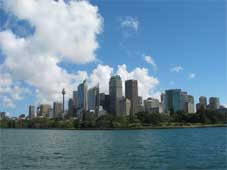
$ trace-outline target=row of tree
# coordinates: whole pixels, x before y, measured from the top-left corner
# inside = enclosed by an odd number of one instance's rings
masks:
[[[200,111],[199,113],[193,114],[178,112],[174,114],[169,115],[165,114],[154,113],[142,112],[135,114],[137,115],[131,116],[117,117],[110,114],[99,117],[97,117],[92,113],[85,113],[81,119],[70,118],[62,120],[58,119],[36,118],[29,120],[18,119],[18,120],[7,119],[7,118],[0,121],[0,127],[3,128],[50,128],[73,129],[100,128],[130,128],[150,126],[164,126],[192,124],[196,123],[207,124],[222,124],[227,123],[227,113],[221,113],[213,111]]]

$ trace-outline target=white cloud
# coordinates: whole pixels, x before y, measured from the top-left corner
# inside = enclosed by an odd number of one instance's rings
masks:
[[[188,76],[189,79],[194,79],[196,76],[196,74],[194,73],[189,73]]]
[[[170,68],[170,71],[173,72],[179,72],[183,71],[183,67],[181,66],[177,66]]]
[[[121,18],[121,22],[120,25],[121,23],[121,28],[127,28],[128,30],[128,28],[133,30],[136,31],[138,30],[139,26],[139,22],[137,18],[134,18],[129,16],[127,17],[126,17],[122,19]]]
[[[99,46],[96,40],[96,36],[101,33],[103,20],[101,16],[99,15],[97,7],[92,5],[87,1],[70,1],[67,5],[63,0],[59,0],[58,2],[51,0],[38,0],[40,1],[32,0],[7,0],[4,4],[5,9],[11,12],[19,18],[29,21],[30,24],[35,27],[35,31],[34,35],[25,40],[29,44],[25,47],[30,49],[34,52],[40,53],[43,55],[48,55],[57,57],[59,59],[63,58],[75,63],[85,63],[96,60],[95,51]]]
[[[99,83],[100,91],[103,92],[108,93],[109,89],[109,80],[110,78],[113,73],[113,68],[109,67],[111,66],[105,65],[101,65],[99,64],[92,72],[89,78],[89,83],[90,81],[89,85],[94,86]]]
[[[97,36],[101,33],[102,29],[103,20],[98,11],[97,7],[92,5],[87,1],[70,1],[70,3],[66,3],[62,0],[57,1],[38,0],[8,0],[4,2],[4,9],[14,14],[20,19],[27,20],[35,29],[34,34],[24,38],[19,37],[13,33],[10,29],[0,32],[0,46],[1,50],[6,57],[3,64],[0,65],[0,101],[2,101],[5,107],[15,107],[15,101],[21,100],[29,93],[29,89],[25,88],[20,82],[34,88],[35,90],[36,101],[41,103],[61,100],[61,92],[62,88],[66,88],[66,98],[72,97],[72,90],[77,89],[77,85],[87,78],[90,86],[100,83],[100,92],[108,92],[109,80],[110,76],[114,73],[113,68],[107,65],[99,65],[89,74],[85,71],[78,71],[75,73],[70,73],[65,69],[59,66],[59,62],[67,60],[73,63],[78,64],[95,61],[96,57],[95,52],[98,47]],[[123,81],[127,79],[138,79],[139,93],[142,97],[157,96],[160,92],[156,89],[160,81],[155,77],[149,75],[148,69],[138,67],[131,71],[128,71],[126,65],[119,65],[116,73],[121,75]],[[134,29],[138,30],[138,21],[131,19],[131,25]],[[128,26],[125,22],[124,27]]]
[[[10,98],[6,96],[4,96],[2,100],[3,105],[4,107],[12,109],[16,107],[16,105],[15,105],[13,100]]]
[[[121,77],[123,82],[128,79],[136,79],[138,82],[138,91],[139,95],[144,97],[145,98],[152,96],[156,97],[159,92],[157,91],[157,87],[159,83],[159,81],[156,77],[150,76],[147,68],[140,68],[138,67],[133,70],[130,73],[127,69],[127,66],[124,64],[118,66],[117,75],[118,73]],[[124,88],[124,83],[123,85],[123,90]]]
[[[88,77],[87,72],[83,71],[79,71],[74,74],[69,72],[58,65],[61,61],[66,60],[76,64],[86,63],[97,60],[95,52],[99,45],[97,41],[97,37],[102,31],[103,20],[98,11],[97,7],[92,5],[87,1],[71,1],[67,4],[62,0],[57,1],[38,0],[8,0],[3,2],[3,6],[6,11],[10,12],[20,19],[27,20],[35,29],[34,34],[22,39],[9,30],[11,29],[0,32],[0,46],[1,50],[6,57],[5,62],[1,65],[0,78],[0,91],[4,91],[4,95],[0,94],[2,96],[7,96],[0,99],[5,101],[5,105],[12,106],[9,99],[13,100],[22,100],[22,93],[28,91],[18,85],[13,85],[17,82],[23,81],[25,83],[35,88],[37,93],[36,92],[37,101],[44,102],[48,102],[61,99],[60,91],[63,87],[67,89],[67,97],[71,96],[71,91],[75,88],[77,83]]]
[[[158,68],[158,67],[154,60],[151,56],[144,56],[144,60],[149,64],[151,64],[152,68],[155,70],[159,69]]]

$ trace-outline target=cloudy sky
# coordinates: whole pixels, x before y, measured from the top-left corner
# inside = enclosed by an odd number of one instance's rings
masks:
[[[173,1],[142,0],[128,1],[102,1],[96,0],[92,1],[34,0],[0,0],[0,111],[5,111],[13,116],[23,113],[27,113],[29,104],[36,105],[40,103],[50,103],[61,100],[61,89],[66,88],[67,98],[72,97],[72,91],[77,89],[77,85],[86,78],[90,87],[99,83],[101,91],[108,93],[108,82],[111,75],[117,74],[121,75],[123,81],[127,79],[137,79],[139,84],[139,94],[145,98],[149,96],[158,98],[161,92],[170,88],[181,88],[194,95],[196,103],[199,96],[204,95],[208,97],[213,96],[219,96],[222,104],[227,104],[226,87],[226,1],[193,0]]]

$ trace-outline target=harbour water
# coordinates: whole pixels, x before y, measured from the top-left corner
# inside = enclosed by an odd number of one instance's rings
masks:
[[[221,128],[197,128],[175,129],[145,130],[109,130],[105,131],[99,130],[41,130],[19,129],[0,129],[0,169],[3,170],[78,170],[166,170],[227,170],[227,128],[223,127]]]

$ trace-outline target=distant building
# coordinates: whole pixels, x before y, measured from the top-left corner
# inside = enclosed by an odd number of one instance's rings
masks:
[[[50,109],[51,109],[51,105],[47,104],[41,104],[39,107],[39,117],[47,117],[47,115]]]
[[[75,110],[78,106],[78,95],[77,91],[73,91],[73,107]]]
[[[187,92],[181,92],[181,96],[182,110],[183,111],[187,113],[195,113],[194,108],[194,97],[192,96],[187,94]]]
[[[0,120],[1,120],[6,118],[6,113],[4,112],[0,112]]]
[[[72,117],[74,112],[74,106],[73,103],[74,105],[73,100],[71,97],[68,102],[68,115]]]
[[[197,107],[197,111],[200,110],[206,110],[207,108],[207,98],[205,96],[201,96],[199,99],[199,105]]]
[[[151,98],[147,98],[149,99],[144,100],[144,104],[145,112],[156,113],[161,113],[162,109],[161,111],[161,106],[158,99]]]
[[[54,102],[53,105],[53,117],[56,118],[63,118],[64,114],[63,116],[63,104],[59,102]]]
[[[187,98],[187,102],[185,104],[185,112],[188,113],[195,113],[195,112],[194,97],[192,95],[188,95]]]
[[[167,101],[165,93],[162,93],[161,96],[161,100],[162,112],[160,113],[168,113],[167,106]]]
[[[126,80],[125,83],[125,97],[129,99],[131,102],[131,108],[130,112],[133,116],[136,112],[137,114],[138,98],[138,89],[137,80]]]
[[[143,112],[144,111],[143,100],[142,96],[138,96],[137,101],[137,112]]]
[[[124,97],[123,96],[119,103],[120,110],[119,113],[120,113],[119,116],[126,116],[130,115],[131,105],[131,101],[128,99]]]
[[[89,89],[88,92],[88,110],[94,110],[94,111],[99,108],[100,103],[99,96],[100,98],[99,93],[99,85],[98,85],[94,87]]]
[[[88,88],[86,80],[84,80],[83,83],[79,84],[77,93],[78,101],[78,108],[82,109],[83,111],[87,111],[88,109],[88,96],[87,92]]]
[[[31,119],[35,117],[35,106],[29,105],[29,112],[28,117]]]
[[[168,113],[175,113],[179,111],[182,111],[188,113],[194,113],[194,97],[190,95],[186,94],[188,93],[180,90],[182,89],[169,89],[171,90],[166,90],[165,93],[161,94],[161,100],[163,111],[161,112]]]
[[[165,100],[166,105],[165,110],[166,108],[165,112],[170,113],[176,113],[178,111],[182,111],[182,104],[181,93],[181,89],[172,89],[170,90],[166,90],[165,93],[165,98],[166,102]]]
[[[212,110],[216,110],[220,108],[220,101],[218,97],[210,97],[209,100],[209,109]]]
[[[97,115],[98,117],[106,115],[108,113],[103,109],[104,108],[100,105],[97,111]]]
[[[114,76],[113,76],[110,78],[109,85],[110,104],[110,112],[114,115],[118,115],[119,113],[119,102],[122,97],[122,81],[120,76],[118,75]]]

